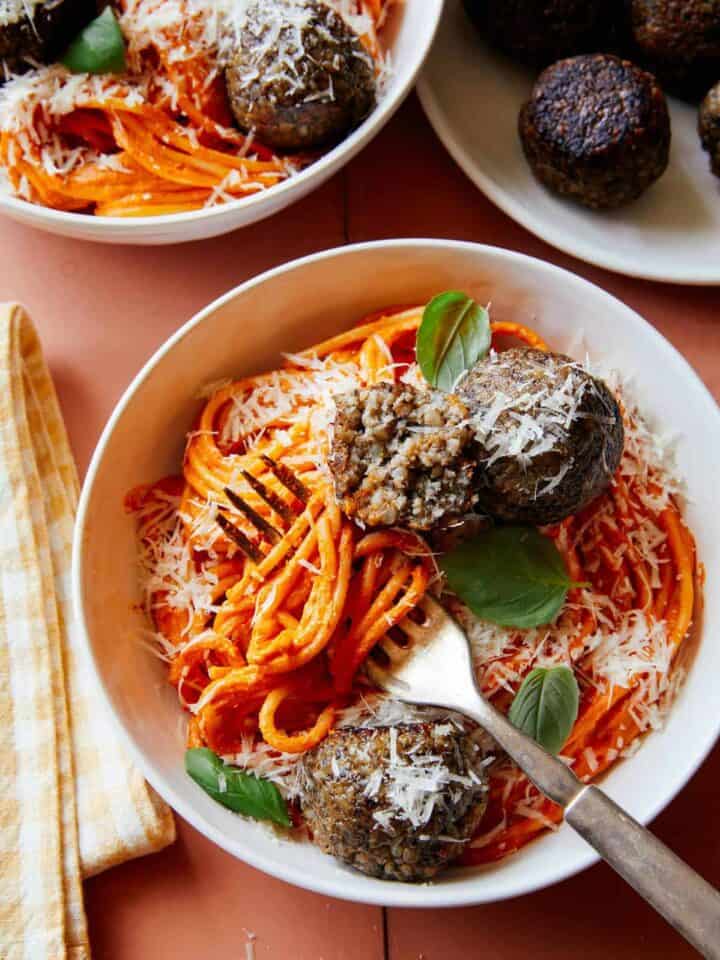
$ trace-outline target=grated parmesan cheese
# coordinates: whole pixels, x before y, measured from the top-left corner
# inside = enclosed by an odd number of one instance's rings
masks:
[[[584,397],[591,384],[580,364],[571,361],[561,368],[569,370],[564,378],[536,378],[528,374],[525,380],[515,384],[518,390],[512,397],[499,390],[488,408],[477,412],[472,419],[476,435],[487,451],[487,467],[503,458],[513,458],[525,465],[553,449],[560,433],[568,430],[575,419],[581,416],[580,407]],[[486,362],[500,370],[512,370],[515,375],[518,370],[503,359],[503,354],[491,351]],[[554,489],[563,477],[549,479],[545,492]],[[502,429],[497,425],[502,415]]]
[[[453,596],[443,599],[468,634],[479,685],[490,698],[501,690],[514,693],[523,676],[534,666],[573,665],[583,685],[592,685],[611,696],[615,687],[633,686],[632,715],[641,732],[659,729],[683,679],[682,671],[672,669],[672,654],[665,623],[651,623],[642,610],[622,610],[622,604],[590,589],[577,590],[553,624],[531,630],[513,630],[480,621]],[[431,719],[439,736],[464,727],[463,719],[442,710],[428,712],[379,695],[367,695],[338,713],[337,726],[390,727],[387,769],[371,772],[362,792],[372,800],[385,795],[388,801],[373,812],[376,823],[387,830],[400,819],[419,829],[430,820],[443,791],[478,783],[473,777],[457,777],[435,756],[412,752],[399,756],[397,725]],[[289,353],[287,358],[294,368],[271,372],[250,390],[237,396],[224,420],[219,442],[231,447],[273,426],[279,439],[293,424],[298,406],[311,416],[317,443],[318,466],[322,466],[334,397],[363,383],[359,364]],[[193,503],[193,517],[178,517],[179,499],[158,493],[159,503],[150,504],[140,519],[145,601],[160,593],[163,604],[185,611],[189,619],[197,613],[212,613],[216,577],[196,568],[191,548],[181,534],[181,523],[191,524],[194,547],[212,553],[218,534],[213,501]],[[671,442],[659,436],[638,414],[626,385],[615,378],[610,378],[626,412],[625,448],[618,473],[656,516],[683,488],[675,473]],[[272,781],[290,799],[302,798],[297,755],[283,755],[248,733],[239,752],[224,760]],[[542,800],[513,764],[487,756],[485,763],[493,763],[493,777],[501,786],[503,806],[520,793],[511,810],[512,817],[531,819],[553,830],[557,826],[542,809]],[[649,569],[653,588],[660,584],[668,536],[652,516],[642,516],[630,532],[631,546]],[[544,441],[520,414],[502,443],[533,457]],[[577,404],[564,389],[556,395],[547,392],[541,402],[550,423],[560,424],[575,416]],[[591,546],[601,526],[619,523],[615,506],[597,514],[575,533]],[[597,626],[578,651],[576,612],[590,612]],[[605,756],[610,761],[640,749],[640,738],[627,745],[620,736]],[[160,657],[169,659],[205,635],[177,649],[152,633]],[[603,760],[591,747],[578,756],[592,775]],[[493,842],[508,825],[504,821],[471,843],[478,848]],[[505,402],[501,396],[483,415],[490,430]],[[402,377],[408,383],[420,377],[417,366],[412,364]],[[619,566],[620,555],[604,557],[604,563]],[[333,776],[343,777],[342,764],[333,761]],[[161,537],[149,536],[149,530],[161,530]],[[308,562],[305,566],[316,574],[318,569]],[[652,484],[653,494],[643,492]]]

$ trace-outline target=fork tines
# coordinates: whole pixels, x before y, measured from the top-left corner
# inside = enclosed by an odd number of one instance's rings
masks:
[[[308,490],[295,474],[285,465],[275,461],[268,456],[263,454],[261,458],[263,462],[282,484],[299,500],[304,504],[308,502],[310,494]]]
[[[248,521],[262,538],[264,537],[271,544],[276,544],[282,537],[283,533],[262,516],[233,489],[226,487],[224,491],[228,500]],[[241,471],[243,478],[254,492],[287,524],[291,525],[295,518],[297,512],[276,493],[260,480],[247,471]],[[310,495],[308,490],[295,474],[286,466],[262,454],[260,459],[287,491],[303,505],[307,503]],[[262,561],[264,554],[259,545],[255,543],[224,514],[218,511],[217,522],[225,534],[256,564]]]
[[[250,522],[258,531],[265,535],[270,542],[274,544],[278,542],[283,535],[230,488],[226,487],[224,491],[228,499]]]
[[[287,523],[291,523],[294,515],[292,508],[281,499],[275,492],[270,489],[258,479],[245,470],[243,470],[242,475],[244,479],[260,498]]]
[[[216,520],[218,524],[226,535],[256,564],[261,562],[264,556],[263,552],[237,527],[223,514],[218,512]]]

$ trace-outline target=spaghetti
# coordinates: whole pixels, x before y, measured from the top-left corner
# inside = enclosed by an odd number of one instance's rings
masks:
[[[417,535],[397,529],[363,530],[339,512],[327,466],[333,394],[383,381],[419,382],[413,347],[423,308],[396,307],[366,318],[361,324],[303,353],[288,356],[280,369],[215,387],[188,439],[182,475],[132,492],[128,506],[138,514],[148,608],[181,703],[190,712],[190,745],[206,745],[222,756],[262,759],[263,773],[292,769],[292,758],[318,744],[367,689],[361,668],[373,648],[439,581],[431,552]],[[534,666],[571,664],[582,689],[580,711],[563,756],[578,776],[588,780],[602,773],[659,723],[682,677],[679,653],[688,636],[695,603],[696,549],[677,507],[677,491],[656,442],[635,410],[625,406],[626,447],[610,488],[578,514],[547,530],[564,556],[573,581],[589,585],[572,589],[558,621],[544,628],[513,630],[478,621],[455,597],[443,600],[464,625],[472,644],[479,684],[496,706],[506,711],[523,679]],[[501,859],[561,820],[561,809],[542,797],[512,762],[500,758],[490,770],[490,803],[477,835],[463,853],[463,862],[472,864]],[[548,349],[535,332],[518,324],[493,323],[493,346],[517,339],[533,348]]]
[[[312,162],[317,154],[281,155],[233,127],[222,72],[222,51],[229,29],[222,15],[232,20],[234,0],[116,0],[121,28],[128,44],[126,75],[72,75],[61,65],[40,67],[7,82],[0,93],[0,161],[12,192],[20,198],[58,210],[89,212],[97,215],[129,217],[181,213],[245,197],[272,188]],[[332,4],[356,26],[380,76],[385,67],[378,35],[391,0],[332,0]]]

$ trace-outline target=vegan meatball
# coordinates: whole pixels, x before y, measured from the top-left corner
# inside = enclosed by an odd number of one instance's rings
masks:
[[[31,61],[48,63],[58,56],[83,27],[97,15],[96,0],[0,0],[0,60],[4,68],[0,73],[0,82],[7,73],[20,73],[30,68]]]
[[[250,0],[235,53],[225,70],[229,99],[237,124],[245,131],[254,130],[260,141],[279,150],[298,150],[316,147],[339,140],[366,117],[375,104],[375,75],[373,61],[357,36],[341,16],[320,0]]]
[[[427,881],[460,855],[482,818],[487,802],[487,788],[480,748],[451,721],[402,724],[395,726],[339,728],[302,759],[300,773],[303,794],[302,809],[315,843],[325,852],[372,877],[409,882]]]
[[[476,463],[473,448],[473,437],[466,406],[456,397],[433,390],[420,390],[402,383],[382,383],[370,388],[356,390],[337,396],[329,465],[335,482],[336,494],[346,514],[369,526],[400,525],[427,531],[446,518],[463,514],[471,509],[476,499],[473,478]]]
[[[702,103],[699,116],[699,132],[704,149],[708,151],[710,158],[711,168],[714,174],[720,177],[720,82],[710,90]]]
[[[522,107],[519,120],[519,134],[526,157],[537,179],[552,190],[594,209],[615,208],[633,201],[661,176],[668,164],[671,133],[666,99],[654,78],[629,62],[611,55],[595,54],[562,60],[548,68],[538,78],[528,102]]]
[[[516,59],[534,66],[542,67],[562,57],[602,48],[605,44],[612,18],[608,17],[607,0],[546,0],[540,4],[535,0],[465,0],[465,9],[484,37],[495,47]]]
[[[720,80],[720,0],[626,0],[631,42],[631,55],[655,74],[661,84],[671,91],[692,100],[696,100],[703,96],[712,84]]]
[[[512,348],[477,364],[459,383],[457,393],[472,411],[480,451],[477,487],[480,508],[501,521],[540,526],[555,523],[577,512],[605,489],[619,465],[624,443],[622,415],[615,399],[604,383],[566,356],[525,348]]]

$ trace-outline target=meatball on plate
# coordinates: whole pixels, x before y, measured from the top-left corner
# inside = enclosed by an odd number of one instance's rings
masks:
[[[560,60],[542,72],[519,116],[519,135],[528,162],[538,180],[557,194],[571,198],[592,209],[613,209],[632,203],[663,175],[668,165],[671,138],[670,121],[665,96],[653,76],[617,57],[604,54],[589,54]]]
[[[720,80],[720,0],[627,0],[625,11],[632,55],[656,75],[658,79],[667,89],[693,101],[703,97],[709,88]]]
[[[7,0],[0,8],[0,211],[24,222],[79,238],[122,243],[180,242],[218,235],[271,215],[323,183],[373,137],[405,98],[429,49],[440,15],[442,0],[198,0],[112,0],[98,16],[94,2],[83,0]]]
[[[474,184],[505,212],[548,243],[580,259],[617,272],[663,282],[720,285],[720,191],[698,137],[698,105],[678,99],[658,76],[653,80],[651,57],[640,57],[628,40],[624,0],[598,4],[499,2],[491,0],[448,0],[438,37],[419,83],[420,100],[438,136]],[[644,17],[643,43],[660,42],[653,25],[664,22],[664,41],[674,38],[668,55],[691,59],[693,50],[707,51],[720,34],[709,26],[718,3],[633,2],[637,18]],[[615,36],[593,35],[592,11],[599,8],[601,23],[616,25]],[[712,145],[711,110],[705,110],[705,141]],[[553,48],[546,57],[536,56],[543,40]],[[720,80],[718,75],[706,81],[701,96]],[[565,18],[554,14],[565,7],[571,12]],[[469,13],[482,28],[475,29]],[[693,27],[696,36],[683,33]]]
[[[711,169],[716,176],[720,177],[720,81],[708,93],[702,102],[699,115],[699,132],[704,149],[708,152]]]
[[[534,0],[463,0],[469,17],[494,46],[520,61],[538,67],[544,67],[558,59],[582,52],[591,52],[602,48],[609,38],[612,18],[607,16],[607,0],[546,0],[541,4]]]
[[[368,902],[425,906],[479,902],[518,894],[558,879],[591,862],[594,855],[562,827],[560,810],[538,791],[480,727],[436,704],[408,708],[372,685],[389,642],[407,644],[427,598],[434,597],[468,634],[478,684],[487,698],[519,724],[522,705],[533,704],[543,717],[530,734],[588,781],[602,776],[608,792],[644,821],[677,791],[712,745],[720,725],[713,708],[720,651],[701,637],[720,623],[720,521],[714,508],[720,457],[720,416],[712,400],[677,354],[642,320],[611,297],[569,273],[508,251],[439,241],[399,241],[348,247],[280,268],[233,291],[190,322],[153,358],[122,400],[95,454],[79,510],[73,581],[78,610],[101,683],[150,780],[181,814],[232,853],[299,885]],[[558,680],[568,696],[542,694]]]

